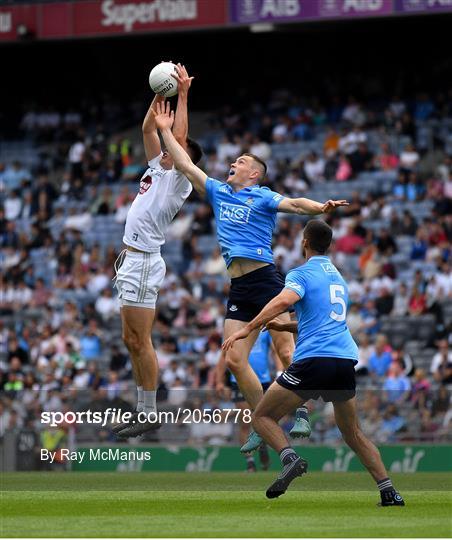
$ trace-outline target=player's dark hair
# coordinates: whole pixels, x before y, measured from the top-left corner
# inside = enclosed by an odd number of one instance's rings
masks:
[[[324,221],[315,219],[316,220],[310,220],[306,225],[303,232],[304,237],[307,241],[310,249],[320,254],[325,254],[331,244],[333,233],[331,227],[326,223]]]
[[[262,166],[263,170],[263,174],[262,179],[264,179],[266,175],[267,171],[267,166],[265,162],[260,158],[254,154],[250,153],[244,153],[241,155],[250,157],[260,165]]]
[[[195,141],[193,139],[187,138],[186,142],[187,144],[187,151],[190,156],[193,163],[196,164],[200,161],[203,155],[203,152],[201,146]]]

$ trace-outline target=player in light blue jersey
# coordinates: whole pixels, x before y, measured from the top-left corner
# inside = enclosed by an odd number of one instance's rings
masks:
[[[166,106],[159,104],[155,120],[164,140],[167,149],[173,158],[175,165],[192,183],[197,192],[208,200],[213,208],[216,220],[218,238],[231,280],[231,286],[224,328],[224,338],[228,337],[245,326],[273,298],[284,288],[284,281],[274,265],[271,244],[278,211],[297,214],[318,214],[331,211],[339,206],[346,205],[346,201],[329,201],[324,204],[303,198],[287,198],[258,184],[265,178],[266,164],[253,154],[243,154],[232,163],[226,183],[211,178],[193,163],[189,156],[173,136],[171,131],[174,115],[168,102]],[[249,354],[259,332],[255,331],[226,352],[226,366],[234,373],[241,391],[253,410],[263,395],[260,382],[248,363]],[[272,338],[279,357],[286,368],[290,365],[294,348],[293,336],[288,332],[271,331]],[[241,449],[245,452],[256,449],[263,440],[253,436],[253,441]],[[281,322],[290,322],[289,312],[280,315]]]
[[[307,262],[287,274],[284,290],[267,305],[246,327],[232,335],[222,346],[225,352],[238,340],[246,339],[249,334],[265,326],[274,330],[292,331],[298,333],[293,363],[271,386],[258,405],[253,416],[253,426],[266,442],[279,453],[283,469],[276,481],[267,490],[267,498],[276,498],[284,493],[292,480],[307,471],[307,462],[298,456],[290,446],[278,422],[283,416],[308,400],[321,398],[333,402],[336,421],[345,441],[356,454],[375,480],[380,491],[382,506],[404,506],[404,500],[394,488],[376,447],[361,431],[357,416],[355,394],[355,372],[354,367],[358,360],[358,349],[346,325],[346,312],[348,300],[347,284],[325,253],[331,244],[333,230],[321,220],[312,220],[304,227],[303,254]],[[298,322],[286,324],[273,319],[294,304]]]

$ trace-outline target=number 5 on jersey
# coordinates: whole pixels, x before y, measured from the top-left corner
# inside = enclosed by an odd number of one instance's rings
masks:
[[[330,298],[331,304],[338,304],[342,307],[340,313],[333,310],[331,311],[329,316],[334,320],[338,322],[344,321],[346,317],[346,306],[344,298],[345,294],[345,289],[343,285],[330,285]]]

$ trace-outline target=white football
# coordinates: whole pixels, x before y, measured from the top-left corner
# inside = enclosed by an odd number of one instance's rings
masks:
[[[149,77],[149,83],[151,88],[155,93],[165,97],[171,97],[176,95],[178,91],[178,83],[176,79],[171,76],[175,71],[175,65],[170,62],[162,62],[154,67],[151,71]]]

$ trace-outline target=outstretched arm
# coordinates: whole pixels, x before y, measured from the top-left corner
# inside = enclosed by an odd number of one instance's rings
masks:
[[[173,133],[176,140],[186,151],[187,147],[188,127],[188,93],[193,77],[189,77],[185,67],[180,64],[180,63],[176,65],[176,72],[173,76],[178,82],[178,98],[173,129]]]
[[[332,212],[337,208],[343,206],[349,206],[349,203],[345,200],[329,200],[325,203],[321,203],[305,198],[297,198],[293,199],[289,198],[283,198],[278,207],[278,211],[286,213],[305,215],[314,215]]]
[[[142,127],[143,141],[146,157],[148,161],[158,156],[161,151],[161,146],[154,118],[152,112],[155,108],[157,103],[164,103],[165,99],[163,96],[156,94],[148,110],[143,122]]]
[[[282,313],[283,313],[292,305],[300,300],[300,296],[291,289],[285,288],[263,308],[261,312],[242,329],[231,335],[223,344],[222,349],[226,351],[231,348],[236,340],[240,339],[244,339],[254,330],[263,327],[267,323]]]
[[[157,104],[156,108],[155,121],[157,126],[161,133],[168,151],[173,158],[175,167],[183,173],[189,180],[200,195],[204,198],[206,191],[206,184],[207,174],[191,162],[190,157],[184,149],[177,141],[172,133],[171,128],[174,122],[174,111],[170,111],[170,104],[166,102],[166,107],[161,104]]]

